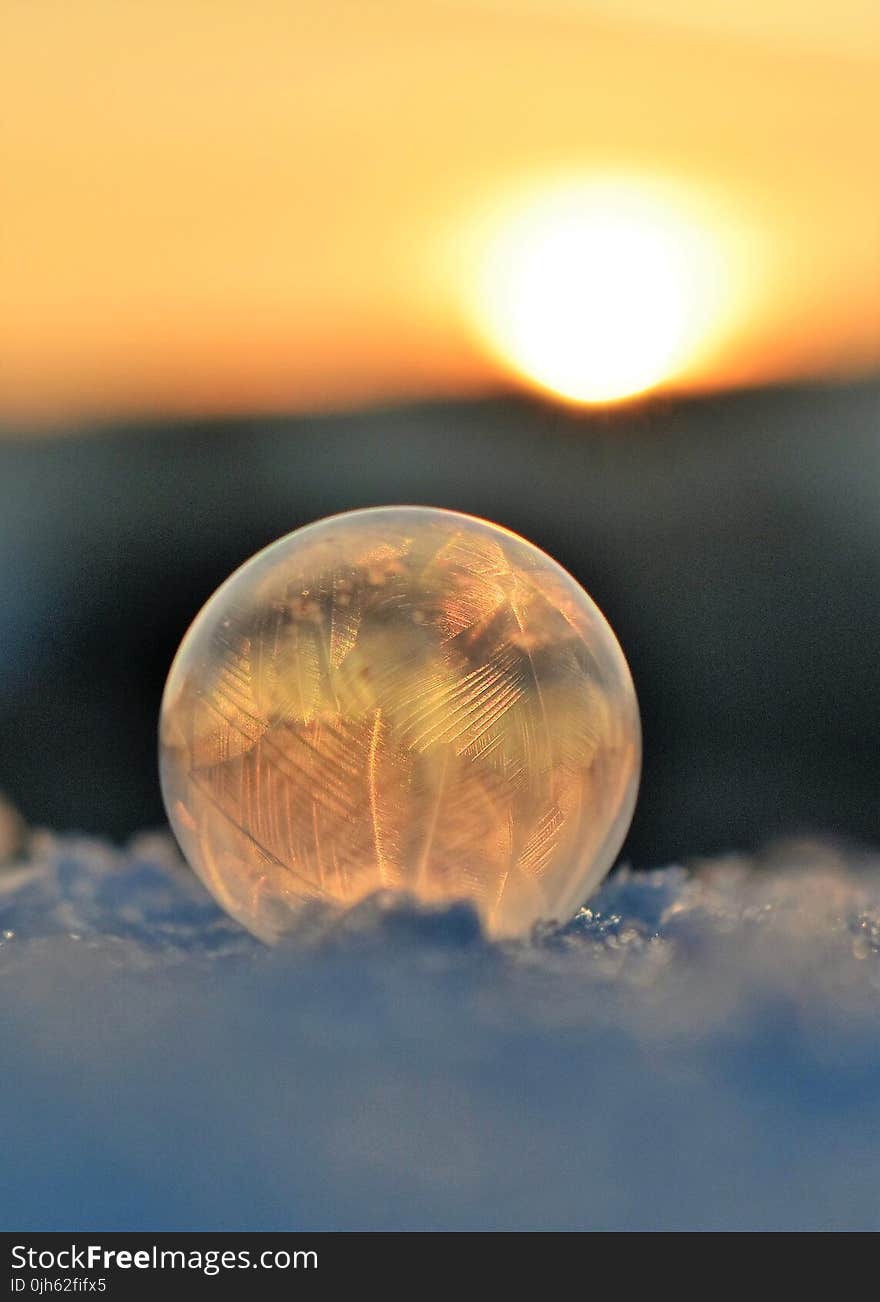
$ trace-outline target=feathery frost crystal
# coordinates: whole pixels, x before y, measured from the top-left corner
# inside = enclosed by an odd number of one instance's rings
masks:
[[[246,927],[269,942],[282,937],[307,901],[348,905],[379,889],[404,890],[427,902],[470,899],[492,935],[523,934],[536,922],[569,918],[608,870],[623,840],[634,806],[640,763],[640,730],[635,694],[624,657],[603,615],[570,575],[537,548],[501,527],[451,511],[391,506],[331,517],[286,536],[241,566],[210,599],[189,629],[170,672],[161,714],[161,777],[168,815],[186,856],[221,904]]]

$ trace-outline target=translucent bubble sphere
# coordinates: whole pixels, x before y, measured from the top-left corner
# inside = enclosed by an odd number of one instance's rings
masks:
[[[402,890],[429,904],[469,899],[492,936],[522,935],[538,921],[567,920],[607,872],[624,838],[634,806],[640,766],[640,726],[635,694],[624,655],[600,611],[568,573],[529,542],[494,524],[449,511],[416,507],[390,507],[351,512],[320,521],[280,539],[239,568],[208,601],[187,632],[170,672],[162,704],[160,736],[162,790],[171,824],[190,863],[226,911],[269,943],[291,931],[304,904],[316,900],[347,907],[378,890]]]

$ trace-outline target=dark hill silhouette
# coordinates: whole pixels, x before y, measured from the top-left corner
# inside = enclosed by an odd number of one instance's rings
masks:
[[[154,422],[0,441],[0,785],[34,822],[121,835],[162,820],[155,765],[155,723],[163,679],[180,637],[201,603],[234,566],[272,539],[316,517],[352,507],[398,501],[450,506],[494,519],[530,537],[564,563],[590,591],[615,627],[633,668],[643,712],[646,763],[641,798],[626,853],[637,865],[757,844],[770,835],[816,830],[875,841],[880,835],[880,385],[805,387],[646,403],[612,412],[579,413],[524,400],[447,403],[321,417]]]

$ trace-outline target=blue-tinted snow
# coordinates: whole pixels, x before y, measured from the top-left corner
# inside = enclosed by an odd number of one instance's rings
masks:
[[[342,919],[310,916],[294,945],[269,951],[219,913],[162,837],[141,838],[122,852],[95,842],[38,834],[24,857],[0,869],[0,961],[3,1083],[0,1224],[4,1229],[311,1229],[880,1228],[880,860],[807,843],[778,848],[755,862],[739,858],[645,874],[618,873],[567,928],[520,945],[490,946],[466,906],[430,914],[396,902],[373,902]]]

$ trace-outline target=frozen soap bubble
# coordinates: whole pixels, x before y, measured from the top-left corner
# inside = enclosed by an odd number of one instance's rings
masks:
[[[272,942],[291,929],[298,911],[307,900],[349,905],[380,889],[403,890],[428,903],[472,900],[491,935],[524,934],[535,922],[568,919],[607,872],[624,838],[634,806],[640,763],[640,729],[636,699],[625,658],[601,613],[569,574],[536,547],[497,525],[446,510],[390,506],[327,518],[278,540],[238,569],[207,602],[186,635],[169,674],[161,711],[161,779],[168,815],[187,858],[223,907],[259,937]]]

